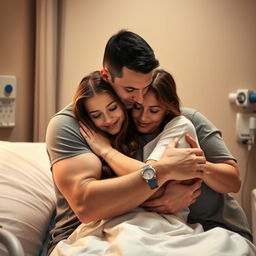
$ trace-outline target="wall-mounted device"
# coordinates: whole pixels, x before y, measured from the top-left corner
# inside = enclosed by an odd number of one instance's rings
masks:
[[[0,128],[3,127],[11,127],[15,126],[15,112],[16,88],[16,78],[17,77],[13,76],[0,75]]]
[[[253,143],[253,133],[256,132],[256,113],[239,113],[238,111],[236,118],[236,130],[237,140],[245,144],[249,144],[248,143],[251,139]]]
[[[256,93],[248,89],[238,89],[236,93],[230,93],[229,95],[229,99],[231,103],[234,103],[240,108],[236,115],[236,131],[237,141],[241,142],[244,144],[248,145],[248,149],[250,150],[255,141],[256,131]]]
[[[244,108],[252,108],[256,106],[256,92],[254,92],[248,89],[238,89],[236,93],[231,93],[229,94],[229,98],[230,102],[235,102],[237,106]]]

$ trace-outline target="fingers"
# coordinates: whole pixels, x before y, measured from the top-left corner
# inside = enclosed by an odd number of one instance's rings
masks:
[[[88,133],[92,131],[84,124],[80,121],[79,120],[79,124],[86,133]]]
[[[142,205],[144,207],[150,208],[154,208],[157,207],[162,206],[161,200],[158,199],[160,198],[155,198],[157,199],[153,199],[145,201]]]
[[[83,130],[84,129],[80,127],[80,129],[79,127],[80,132],[86,141],[90,139],[90,138],[87,133]]]
[[[197,181],[192,184],[192,191],[193,191],[191,196],[191,200],[189,204],[190,205],[191,205],[196,202],[197,198],[201,195],[201,187],[202,181],[203,180],[199,179]]]
[[[86,131],[87,129],[87,127],[80,121],[79,120],[80,129],[81,127],[83,131]]]
[[[84,129],[86,130],[88,128],[80,121],[79,120],[79,125]]]
[[[186,140],[190,145],[192,148],[198,148],[198,145],[196,141],[188,134],[185,135]]]
[[[179,138],[173,138],[175,139],[171,141],[167,147],[172,148],[176,148],[179,140]]]
[[[202,180],[201,179],[197,179],[197,181],[192,184],[192,190],[195,191],[201,188],[202,182]]]
[[[87,138],[87,139],[92,137],[93,135],[93,131],[91,130],[85,125],[80,121],[79,120],[80,127],[80,131],[85,138]]]
[[[87,135],[84,131],[83,128],[80,127],[79,129],[81,134],[82,134],[83,137],[87,137]]]
[[[199,179],[190,186],[192,186],[192,190],[193,192],[194,193],[199,190],[201,189],[202,181],[203,180]]]
[[[202,149],[198,148],[190,148],[188,149],[187,149],[190,153],[195,154],[197,156],[202,156],[203,157],[202,160],[204,158],[205,161],[204,153]]]
[[[167,185],[179,184],[182,182],[179,180],[171,180],[167,182],[169,184]]]
[[[198,156],[197,159],[198,163],[201,164],[205,164],[206,162],[206,158],[203,156]]]
[[[203,173],[206,168],[206,159],[204,155],[200,155],[204,153],[203,152],[201,149],[196,149],[192,148],[194,149],[188,149],[190,153],[190,154],[194,154],[193,159],[194,165],[194,169],[196,172],[198,178],[202,178]]]
[[[81,122],[79,122],[80,126],[79,131],[80,129],[80,133],[81,133],[85,140],[91,139],[91,135],[92,135],[91,131]]]
[[[195,200],[199,197],[201,193],[201,189],[200,188],[198,189],[193,193],[193,197],[194,199],[192,200]]]
[[[201,187],[202,181],[201,179],[197,179],[192,185],[182,185],[178,184],[176,188],[172,187],[172,191],[174,192],[176,196],[171,198],[171,202],[163,198],[165,197],[161,197],[144,202],[141,206],[145,208],[145,210],[150,211],[161,213],[173,213],[177,212],[186,207],[187,207],[195,202],[200,195],[201,193]],[[170,200],[171,193],[170,195],[170,190],[167,191],[169,191],[167,196]],[[183,191],[182,193],[181,195],[181,191]]]
[[[196,166],[196,171],[199,173],[203,173],[205,171],[206,167],[206,163],[201,161],[200,159],[195,160],[197,161]]]
[[[161,206],[157,207],[144,207],[145,210],[152,212],[154,212],[166,214],[170,214],[173,212],[168,211],[164,206]]]
[[[191,205],[197,201],[197,199],[201,194],[201,189],[200,188],[195,191],[194,192],[192,196],[192,199],[189,205]]]
[[[191,205],[195,203],[196,201],[196,199],[193,199],[190,204]]]

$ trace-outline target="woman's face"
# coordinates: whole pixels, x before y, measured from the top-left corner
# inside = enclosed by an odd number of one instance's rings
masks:
[[[120,105],[107,93],[100,93],[102,94],[98,94],[93,97],[89,98],[85,101],[85,107],[91,119],[95,126],[99,128],[99,129],[112,135],[117,135],[120,131],[125,118],[125,115]]]
[[[153,91],[149,90],[144,97],[143,103],[141,104],[137,104],[133,107],[132,111],[132,115],[136,126],[138,131],[142,133],[152,133],[157,132],[166,114],[166,110],[164,106],[160,105]]]

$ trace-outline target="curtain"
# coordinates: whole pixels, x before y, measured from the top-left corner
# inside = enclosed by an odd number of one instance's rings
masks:
[[[36,0],[36,32],[35,74],[35,80],[34,125],[33,141],[38,142],[44,142],[47,125],[50,119],[57,110],[57,101],[56,97],[57,93],[58,65],[58,53],[57,55],[58,47],[58,0]]]

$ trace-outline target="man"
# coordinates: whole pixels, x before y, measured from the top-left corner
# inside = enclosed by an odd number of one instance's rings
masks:
[[[52,232],[52,239],[49,252],[53,249],[57,242],[68,237],[80,223],[78,216],[81,221],[87,221],[91,218],[86,215],[83,200],[84,196],[82,188],[87,185],[82,183],[85,173],[91,173],[98,165],[98,158],[92,153],[82,137],[79,130],[79,125],[71,110],[71,106],[68,106],[53,117],[48,126],[46,140],[48,153],[50,158],[54,180],[56,185],[56,192],[58,201],[55,221],[56,225]],[[102,78],[110,83],[129,110],[136,103],[141,103],[146,92],[152,80],[153,71],[159,64],[152,49],[143,38],[136,34],[125,30],[119,32],[110,38],[106,46],[101,73]],[[197,129],[200,145],[205,151],[205,155],[216,162],[221,162],[228,161],[228,164],[235,166],[235,162],[225,146],[219,135],[219,131],[213,127],[206,119],[196,112],[187,109],[186,115],[191,115],[191,119]],[[159,199],[144,204],[154,210],[173,213],[194,203],[200,194],[201,181],[197,182],[189,186],[171,183],[167,186],[166,193]],[[197,221],[202,223],[204,217],[208,218],[210,225],[205,225],[205,229],[220,225],[227,228],[245,235],[250,238],[250,232],[244,215],[241,209],[235,204],[239,217],[242,218],[244,227],[237,227],[236,221],[230,220],[234,225],[229,226],[226,222],[224,214],[226,207],[220,214],[217,209],[217,215],[211,218],[213,212],[218,205],[212,210],[210,205],[205,206],[204,190],[208,192],[206,200],[211,200],[216,193],[218,198],[223,204],[224,196],[211,190],[205,184],[203,187],[202,200],[199,200],[198,205],[192,208],[196,203],[191,206],[191,210],[190,219],[191,223]],[[167,161],[165,159],[159,161],[159,173],[164,165],[171,169],[182,169],[182,160],[186,155],[185,160],[190,159],[192,155],[197,156],[190,162],[191,170],[195,171],[195,166],[201,164],[204,170],[202,151],[196,148],[190,149],[188,154],[187,149],[176,151],[174,147],[169,147],[169,155],[174,156]],[[141,194],[141,189],[145,189],[142,184],[140,188],[136,187],[134,193]],[[219,165],[216,165],[208,163],[208,166],[213,167],[218,171]],[[202,127],[203,121],[206,125],[204,127],[209,128],[206,133]],[[177,159],[181,160],[174,163],[172,159]],[[118,182],[119,177],[115,180],[110,182]],[[213,144],[217,149],[210,148]],[[218,157],[221,151],[221,158]]]

